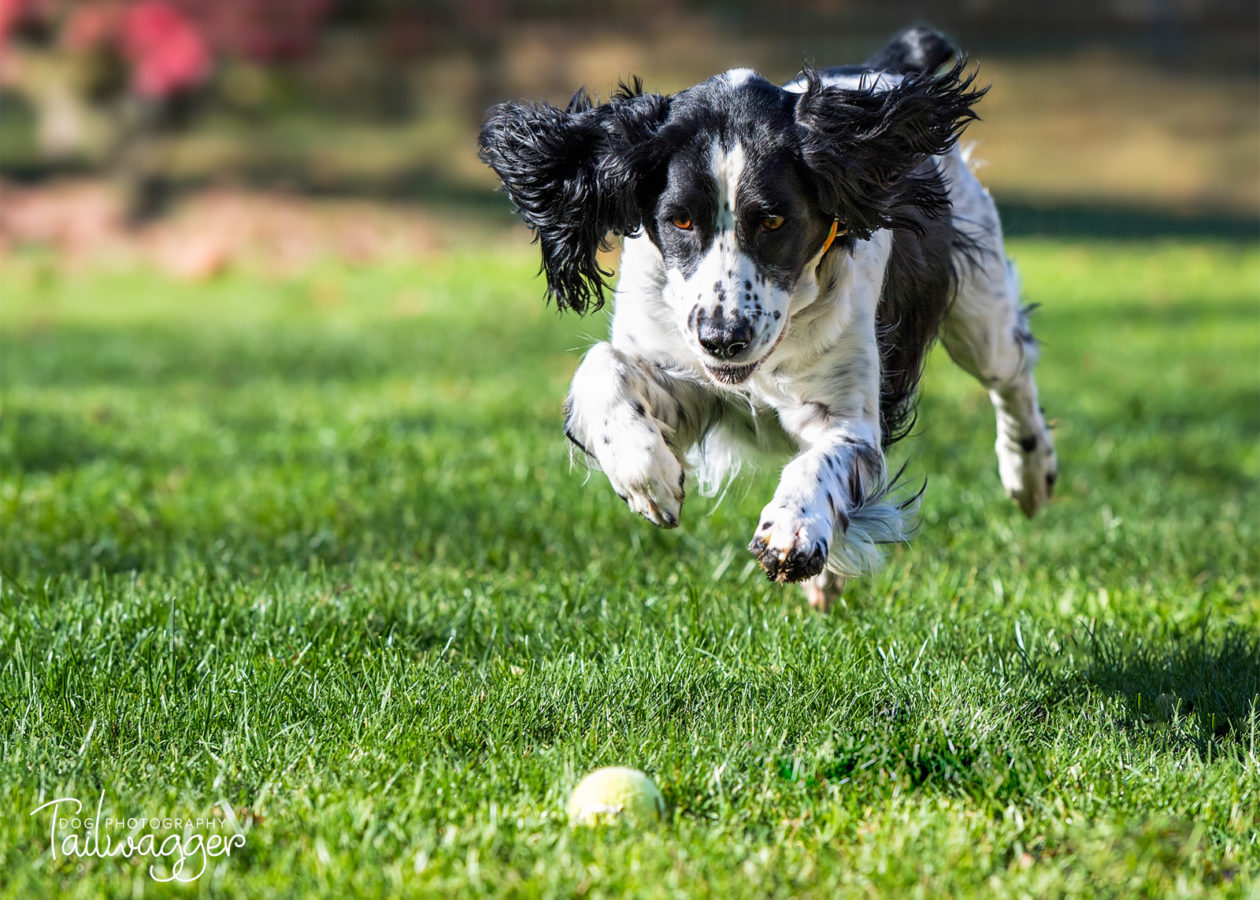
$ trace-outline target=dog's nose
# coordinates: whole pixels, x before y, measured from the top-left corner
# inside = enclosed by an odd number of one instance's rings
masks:
[[[719,359],[732,359],[747,349],[752,342],[753,334],[752,323],[747,319],[736,314],[726,316],[720,308],[711,317],[702,312],[697,316],[696,326],[697,340],[707,353]]]

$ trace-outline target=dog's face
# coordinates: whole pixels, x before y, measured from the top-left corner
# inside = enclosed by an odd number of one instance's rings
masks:
[[[642,198],[650,213],[644,224],[647,234],[662,254],[666,277],[663,294],[687,343],[711,378],[721,384],[736,385],[746,380],[773,351],[787,328],[794,296],[817,289],[807,265],[819,255],[833,221],[819,207],[814,175],[804,164],[797,136],[793,95],[740,71],[720,77],[675,97],[665,128],[673,131],[674,146],[655,185],[660,193]]]
[[[810,264],[817,259],[835,222],[852,243],[884,227],[920,227],[921,216],[941,215],[947,207],[938,185],[912,173],[930,155],[945,152],[971,115],[971,106],[982,92],[972,92],[961,63],[942,75],[885,80],[866,79],[846,87],[828,84],[809,71],[793,91],[776,87],[748,70],[734,70],[671,97],[643,93],[637,83],[598,107],[581,91],[566,108],[512,102],[493,109],[480,138],[481,157],[497,171],[519,212],[540,239],[549,294],[563,307],[582,312],[603,302],[603,276],[596,257],[609,232],[627,235],[643,230],[662,255],[665,272],[662,294],[689,346],[714,381],[731,386],[745,381],[772,352],[788,326],[790,310],[810,300],[817,287]]]

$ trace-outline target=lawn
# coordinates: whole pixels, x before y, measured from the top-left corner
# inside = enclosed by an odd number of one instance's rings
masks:
[[[992,415],[982,392],[934,352],[916,433],[893,454],[928,484],[920,536],[874,576],[853,583],[833,615],[812,614],[797,589],[768,584],[744,550],[775,475],[760,471],[718,503],[689,497],[680,530],[663,533],[629,514],[601,477],[570,468],[560,404],[582,348],[606,330],[606,319],[561,317],[542,305],[535,252],[518,231],[490,249],[366,267],[330,263],[293,276],[240,267],[196,283],[97,262],[70,269],[35,251],[3,263],[0,464],[0,895],[168,896],[169,861],[73,856],[51,845],[49,800],[77,797],[88,816],[214,819],[192,830],[246,839],[177,894],[237,896],[427,894],[762,896],[1247,896],[1260,889],[1260,301],[1260,248],[1236,243],[1014,242],[1044,353],[1038,379],[1060,443],[1056,503],[1030,523],[1002,495],[992,451]],[[562,815],[567,792],[584,772],[611,762],[641,767],[657,780],[671,809],[659,829],[571,830]]]

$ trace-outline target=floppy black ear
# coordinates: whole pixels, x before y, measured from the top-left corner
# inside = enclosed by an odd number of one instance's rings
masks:
[[[875,88],[877,73],[870,73],[870,88],[850,89],[825,85],[816,71],[805,71],[807,85],[796,104],[803,160],[815,176],[819,203],[824,213],[837,218],[856,237],[865,238],[880,228],[899,227],[922,231],[919,214],[934,218],[948,212],[948,200],[937,177],[914,172],[928,157],[949,151],[968,122],[977,117],[972,108],[988,89],[971,89],[975,74],[965,74],[966,59],[960,59],[951,69],[937,76],[930,72],[910,75],[893,86]]]
[[[597,251],[608,248],[608,233],[631,234],[640,227],[639,181],[645,162],[643,146],[668,113],[668,98],[644,93],[637,79],[631,87],[622,87],[607,104],[594,106],[585,91],[579,91],[564,111],[552,105],[514,102],[493,107],[479,137],[479,157],[498,173],[506,192],[541,246],[548,296],[554,298],[559,308],[584,313],[592,303],[596,310],[604,304],[604,278],[612,275],[598,265]]]

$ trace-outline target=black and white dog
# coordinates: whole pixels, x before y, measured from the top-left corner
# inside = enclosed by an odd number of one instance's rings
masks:
[[[1037,356],[993,202],[955,144],[982,94],[965,68],[944,36],[912,27],[861,66],[809,71],[782,88],[747,69],[735,69],[670,97],[644,92],[638,80],[598,106],[581,90],[566,107],[514,102],[494,107],[480,137],[480,156],[498,173],[512,202],[540,242],[549,297],[577,313],[602,305],[605,273],[596,259],[610,232],[624,237],[610,341],[592,346],[573,379],[565,432],[633,509],[660,527],[678,526],[688,473],[708,492],[725,482],[751,452],[777,452],[790,456],[749,548],[773,581],[804,581],[812,604],[826,608],[848,577],[878,565],[878,544],[909,539],[918,498],[897,499],[882,451],[909,431],[925,353],[938,333],[954,361],[986,386],[997,414],[997,453],[1002,484],[1027,515],[1047,502],[1056,478],[1056,456],[1031,372]]]

